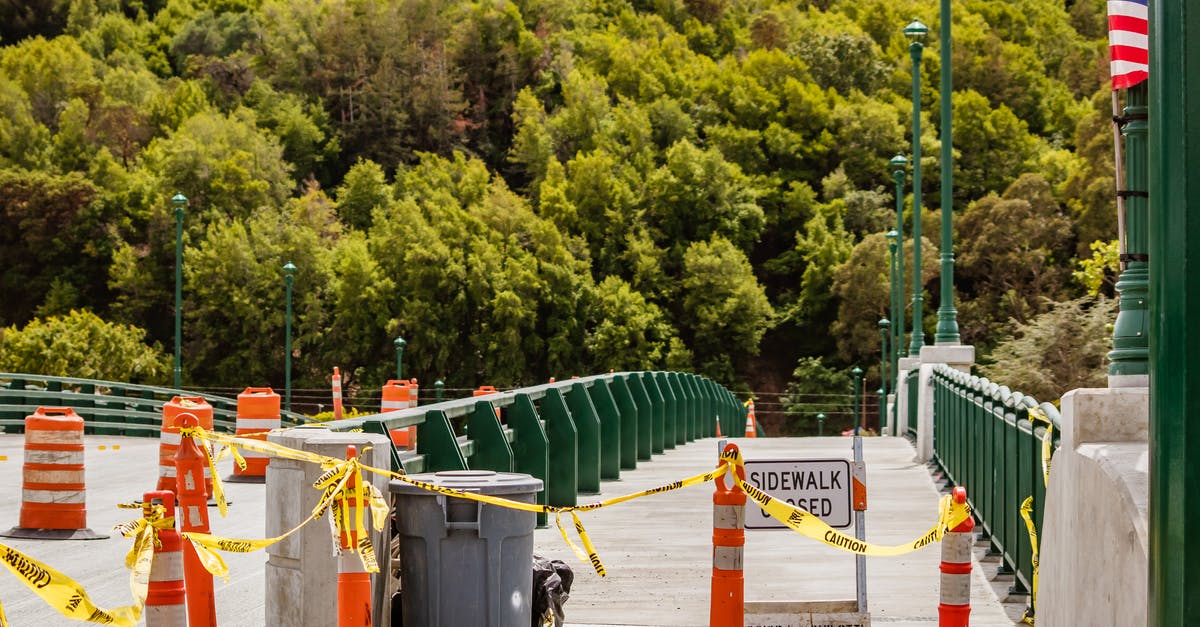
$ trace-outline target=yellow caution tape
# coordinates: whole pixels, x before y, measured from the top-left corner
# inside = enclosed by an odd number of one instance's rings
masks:
[[[159,504],[153,508],[150,516],[116,526],[116,530],[126,537],[134,540],[125,562],[130,571],[130,586],[134,601],[132,605],[107,610],[97,607],[81,585],[68,576],[38,560],[11,547],[0,544],[0,561],[32,591],[63,616],[76,620],[122,627],[134,627],[141,618],[145,606],[154,547],[157,542],[157,529],[174,526],[173,519],[166,516],[164,508]],[[0,608],[0,627],[8,627],[7,619]]]
[[[936,525],[919,538],[909,543],[893,546],[882,546],[869,543],[846,535],[838,531],[804,509],[777,499],[741,479],[735,469],[745,466],[739,450],[733,449],[722,454],[722,459],[728,463],[726,467],[739,487],[768,514],[796,532],[834,548],[848,552],[871,556],[894,556],[909,553],[941,540],[947,530],[956,527],[972,515],[969,505],[953,502],[949,495],[943,496],[939,504],[939,515]]]
[[[1034,616],[1036,612],[1036,606],[1039,570],[1038,535],[1032,517],[1033,497],[1029,496],[1023,502],[1020,508],[1020,513],[1025,523],[1030,538],[1031,552],[1032,574],[1030,608],[1026,610],[1022,617],[1022,621],[1030,625],[1034,625]]]
[[[1035,420],[1042,422],[1047,426],[1042,438],[1042,466],[1044,486],[1048,487],[1049,476],[1051,467],[1051,460],[1053,452],[1053,438],[1054,426],[1052,421],[1038,408],[1029,408],[1028,412],[1031,422]]]

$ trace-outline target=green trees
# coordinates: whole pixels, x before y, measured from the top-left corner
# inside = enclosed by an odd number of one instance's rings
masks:
[[[88,310],[73,310],[66,315],[34,319],[22,327],[13,326],[0,330],[0,370],[137,383],[161,384],[170,376],[170,362],[157,343],[152,346],[145,345],[145,331],[132,326],[109,323]]]
[[[210,1],[127,3],[83,1],[0,8],[0,132],[0,322],[15,324],[81,307],[163,342],[172,334],[175,228],[171,195],[184,193],[184,379],[200,384],[282,383],[282,264],[296,264],[295,377],[298,385],[319,385],[334,364],[353,382],[372,387],[389,375],[395,335],[409,341],[405,362],[414,376],[465,386],[527,382],[611,368],[685,368],[763,391],[781,391],[789,379],[877,359],[877,321],[887,307],[887,232],[896,223],[888,158],[909,148],[909,61],[900,28],[912,15],[892,2],[827,0],[801,7],[776,0],[647,2]],[[1093,242],[1114,239],[1109,101],[1094,67],[1104,58],[1103,17],[1095,5],[983,0],[955,8],[955,191],[960,325],[985,355],[1014,320],[1024,323],[1084,290],[1071,276]],[[925,121],[926,210],[938,205],[937,123]],[[935,42],[930,42],[922,91],[927,112],[937,106]],[[1106,258],[1083,263],[1089,290],[1104,278]],[[926,243],[926,284],[934,289],[936,250]]]

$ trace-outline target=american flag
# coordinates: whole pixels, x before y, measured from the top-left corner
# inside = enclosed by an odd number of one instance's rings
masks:
[[[1108,0],[1108,15],[1110,50],[1110,68],[1114,90],[1127,88],[1146,80],[1148,76],[1148,7],[1147,0]]]

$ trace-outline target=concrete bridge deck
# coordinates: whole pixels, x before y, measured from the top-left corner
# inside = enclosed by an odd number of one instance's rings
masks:
[[[565,560],[576,572],[575,586],[566,607],[569,625],[707,625],[711,548],[711,486],[697,486],[621,504],[581,515],[609,574],[601,580],[573,556],[554,527],[534,532],[537,553]],[[749,530],[745,553],[746,601],[784,601],[850,599],[854,597],[853,557],[785,530]],[[912,462],[913,449],[904,439],[867,437],[864,441],[869,490],[867,540],[884,545],[912,540],[932,526],[938,494],[925,465]],[[106,532],[115,524],[136,517],[137,511],[116,509],[115,504],[133,501],[155,485],[157,474],[157,440],[107,436],[87,436],[88,525],[97,532]],[[925,627],[937,624],[939,550],[933,546],[905,556],[867,559],[869,602],[873,625]],[[122,565],[129,543],[118,536],[107,540],[59,542],[0,539],[77,579],[102,608],[130,602],[127,573]],[[263,599],[265,552],[246,555],[226,554],[232,572],[229,583],[216,583],[218,623],[224,627],[257,627],[265,624]],[[581,502],[628,493],[677,480],[712,467],[716,461],[716,439],[706,439],[679,447],[623,473],[620,481],[604,483],[600,497],[580,496]],[[849,438],[737,439],[747,459],[850,457]],[[231,503],[229,518],[220,519],[212,508],[214,534],[256,538],[264,536],[263,485],[226,483]],[[77,624],[62,618],[6,572],[0,572],[0,602],[13,626]],[[0,434],[0,506],[0,529],[16,525],[19,509],[23,436]],[[1016,605],[1002,606],[995,593],[1007,584],[986,581],[995,568],[974,569],[972,626],[1012,626],[1019,612]],[[231,472],[228,459],[222,465],[222,477]],[[746,514],[759,515],[751,502]]]

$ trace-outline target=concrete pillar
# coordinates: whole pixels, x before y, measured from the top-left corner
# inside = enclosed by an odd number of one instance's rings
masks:
[[[897,363],[896,386],[896,403],[894,420],[891,425],[891,435],[904,435],[907,419],[907,408],[910,401],[908,393],[907,379],[908,373],[920,367],[920,357],[900,357]],[[913,398],[911,402],[916,402]]]
[[[1053,458],[1040,535],[1040,564],[1036,622],[1039,627],[1061,627],[1092,624],[1147,625],[1149,561],[1147,516],[1149,473],[1148,436],[1150,400],[1148,388],[1074,389],[1062,397],[1060,447]]]
[[[915,461],[926,462],[932,459],[934,451],[933,432],[933,391],[931,379],[934,366],[938,364],[944,364],[963,372],[969,372],[974,362],[975,350],[973,346],[963,345],[935,345],[922,347],[920,354],[920,373],[918,391],[918,423],[916,443],[917,456]]]
[[[337,625],[336,603],[338,564],[334,552],[335,541],[326,518],[310,523],[293,535],[267,549],[265,604],[267,625]],[[266,472],[266,537],[272,537],[290,530],[310,515],[321,494],[311,485],[324,471],[316,464],[273,457]],[[344,460],[347,445],[356,445],[362,454],[363,463],[379,468],[388,468],[390,463],[390,442],[384,435],[334,432],[319,428],[302,428],[269,436],[269,441],[292,448]],[[387,624],[390,616],[391,577],[372,576],[375,600],[384,600],[374,606],[375,624]],[[372,539],[382,575],[390,572],[390,529],[381,533],[372,531]],[[367,473],[363,478],[370,480],[389,499],[386,478]]]

